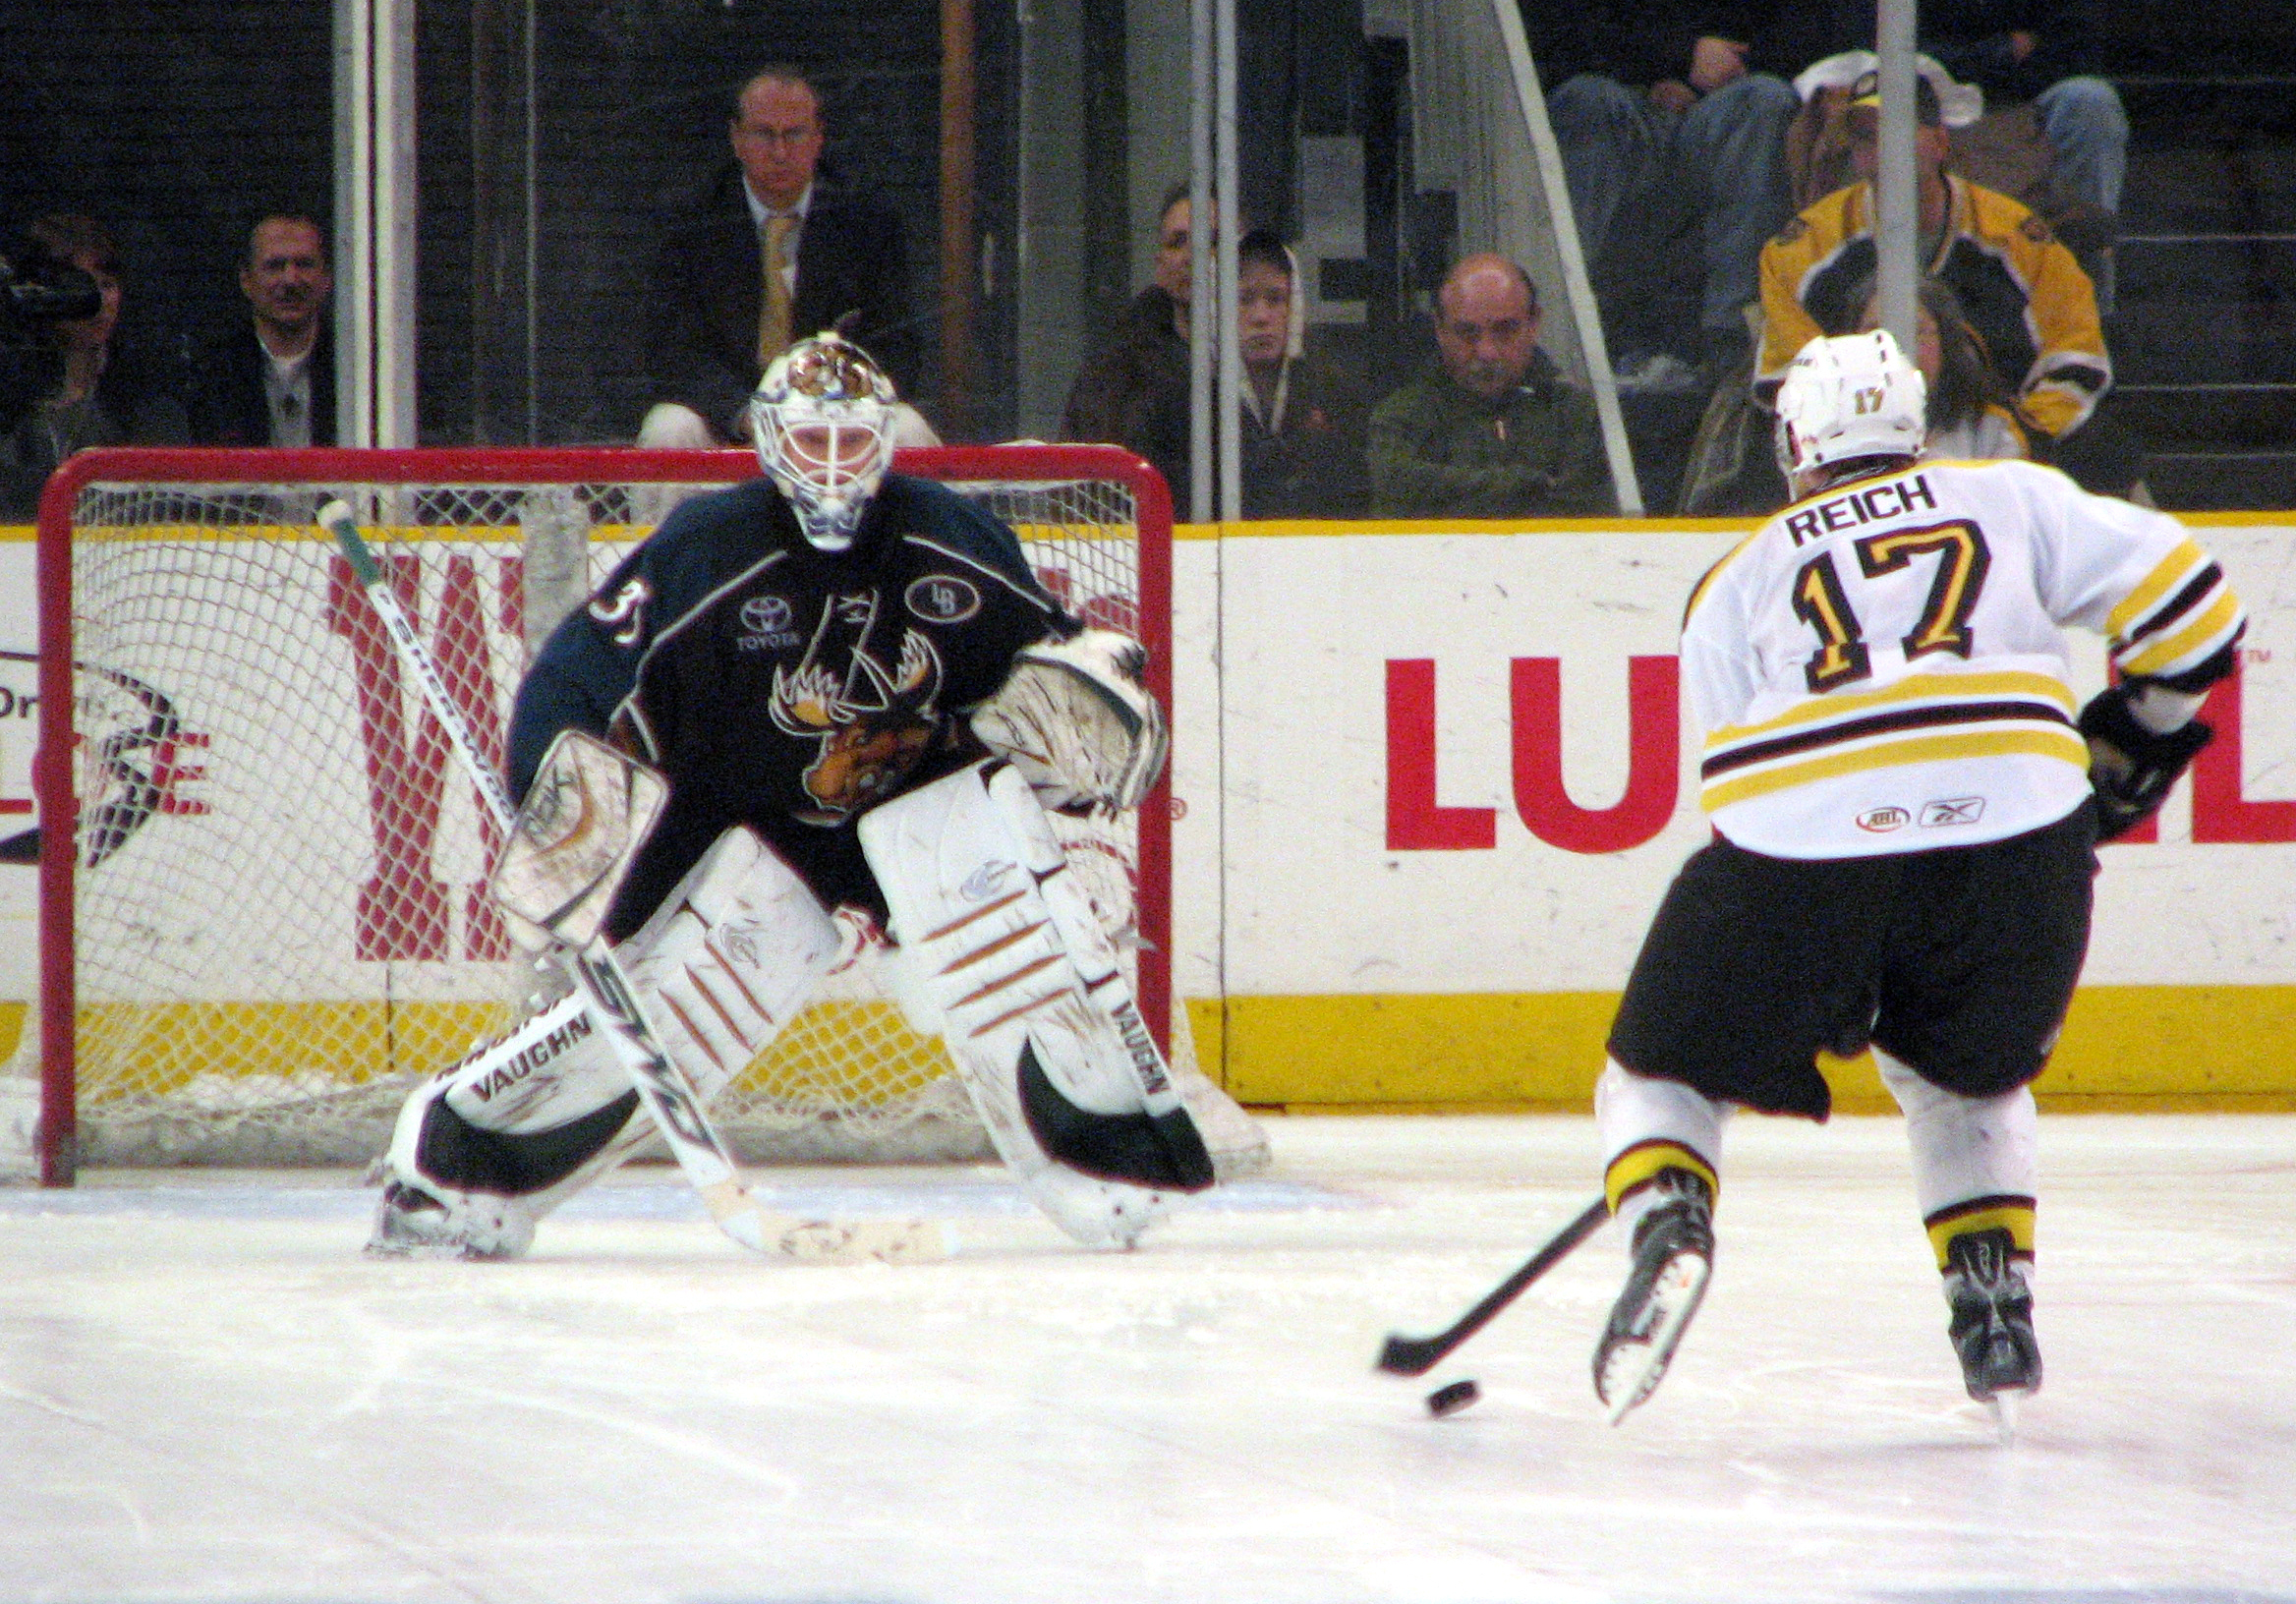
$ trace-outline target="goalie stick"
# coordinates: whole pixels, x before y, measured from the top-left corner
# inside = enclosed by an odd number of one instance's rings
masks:
[[[1408,1377],[1422,1376],[1462,1346],[1524,1290],[1609,1220],[1608,1198],[1599,1196],[1554,1237],[1445,1331],[1425,1338],[1392,1334],[1386,1340],[1376,1367],[1382,1372]]]
[[[722,1232],[745,1247],[767,1255],[811,1263],[935,1259],[948,1251],[943,1230],[931,1221],[834,1221],[769,1214],[750,1192],[683,1068],[663,1050],[637,995],[603,934],[594,934],[579,947],[563,948],[565,969],[581,992],[667,1148]],[[494,767],[483,758],[441,672],[390,588],[348,504],[336,498],[321,508],[317,520],[335,542],[399,658],[473,781],[490,817],[506,835],[514,827],[516,810]]]

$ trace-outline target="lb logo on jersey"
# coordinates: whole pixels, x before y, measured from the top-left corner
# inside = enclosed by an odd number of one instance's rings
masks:
[[[942,719],[935,705],[944,671],[933,642],[912,630],[903,630],[898,661],[890,669],[858,643],[849,649],[849,669],[841,675],[810,657],[793,670],[775,667],[768,710],[776,727],[792,737],[819,737],[819,752],[802,775],[803,788],[818,806],[795,813],[802,822],[827,827],[838,825],[853,814],[893,795],[926,753]]]
[[[786,650],[799,645],[801,637],[789,627],[793,620],[793,607],[786,599],[775,594],[750,598],[738,609],[738,619],[744,633],[736,639],[737,650],[747,652]]]
[[[953,624],[970,618],[978,612],[982,603],[980,592],[968,581],[958,576],[935,574],[922,577],[912,582],[904,592],[904,601],[909,612],[936,624]]]
[[[1859,829],[1870,833],[1885,833],[1901,829],[1913,822],[1913,815],[1906,809],[1893,805],[1871,808],[1858,816],[1855,822]]]

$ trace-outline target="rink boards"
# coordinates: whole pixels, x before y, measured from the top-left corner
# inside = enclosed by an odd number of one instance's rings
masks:
[[[1695,579],[1749,531],[1736,521],[1657,521],[1627,532],[1593,523],[1274,525],[1183,530],[1178,546],[1177,990],[1195,1001],[1197,1038],[1246,1103],[1585,1108],[1613,1006],[1651,912],[1680,861],[1709,835],[1695,799],[1695,754],[1680,714],[1673,656],[1682,606]],[[2041,1090],[2062,1105],[2296,1108],[2296,1068],[2284,1045],[2296,1032],[2296,689],[2288,659],[2296,520],[2277,515],[2188,520],[2231,575],[2254,617],[2238,684],[2211,699],[2218,739],[2164,808],[2155,842],[2106,847],[2086,984]],[[1885,1106],[1868,1061],[1833,1077],[1844,1108]],[[2101,642],[2075,636],[2077,689],[2087,695],[2104,682]]]
[[[1747,531],[1738,523],[1676,521],[1623,531],[1592,524],[1253,525],[1182,532],[1177,554],[1176,989],[1188,998],[1201,1060],[1244,1101],[1287,1105],[1584,1108],[1610,1012],[1649,913],[1682,857],[1705,837],[1673,666],[1680,608],[1693,581]],[[2283,651],[2296,517],[2190,519],[2231,575],[2255,617],[2238,686],[2210,703],[2220,737],[2164,811],[2157,841],[2108,847],[2086,987],[2042,1090],[2064,1106],[2296,1107],[2296,1073],[2280,1044],[2296,1031],[2296,946],[2289,930],[2296,863],[2296,699]],[[0,659],[0,835],[29,825],[30,666]],[[0,997],[28,997],[32,976],[31,869],[0,867]],[[0,589],[22,633],[31,619],[29,532],[0,542]],[[1879,1106],[1869,1067],[1849,1066],[1836,1080],[1845,1108]],[[2083,694],[2102,683],[2101,650],[2084,638],[2077,659]]]

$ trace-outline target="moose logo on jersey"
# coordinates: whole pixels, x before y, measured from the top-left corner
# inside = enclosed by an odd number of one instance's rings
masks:
[[[903,630],[897,663],[890,669],[866,649],[866,629],[849,650],[849,668],[841,676],[820,661],[822,643],[793,670],[775,669],[770,705],[773,721],[785,735],[820,738],[819,752],[801,778],[815,808],[797,811],[796,819],[829,828],[894,793],[925,754],[941,721],[935,703],[944,676],[941,659],[931,641],[914,630]]]

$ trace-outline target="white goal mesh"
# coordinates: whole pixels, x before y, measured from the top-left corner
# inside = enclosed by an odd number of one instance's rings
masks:
[[[530,647],[682,495],[712,487],[690,477],[746,478],[755,462],[623,452],[122,454],[92,470],[72,503],[69,573],[76,849],[70,865],[75,1149],[64,1164],[348,1164],[378,1153],[411,1078],[437,1069],[503,1025],[537,977],[517,962],[481,888],[497,837],[332,544],[311,521],[320,500],[345,492],[483,744],[498,748]],[[876,981],[864,943],[821,998],[737,1082],[718,1110],[734,1144],[752,1158],[967,1156],[987,1150],[939,1044],[911,1034]],[[902,467],[945,478],[1012,524],[1046,587],[1081,616],[1140,634],[1168,661],[1167,517],[1143,519],[1139,485],[1120,453],[1001,447],[904,457]],[[1137,978],[1151,1019],[1167,1007],[1163,835],[1143,816],[1059,823],[1076,868],[1145,969]],[[663,484],[631,470],[651,465],[690,480]]]

